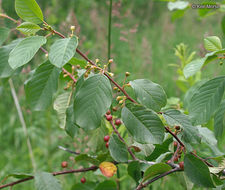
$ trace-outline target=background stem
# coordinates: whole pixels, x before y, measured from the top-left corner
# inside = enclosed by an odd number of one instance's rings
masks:
[[[32,164],[32,166],[35,172],[36,170],[36,165],[33,153],[31,144],[28,134],[27,128],[23,115],[20,104],[19,105],[19,101],[16,93],[12,79],[8,79],[10,80],[8,81],[10,86],[12,96],[17,110],[20,122],[22,126],[23,131],[26,139],[27,145],[29,152],[30,159]]]

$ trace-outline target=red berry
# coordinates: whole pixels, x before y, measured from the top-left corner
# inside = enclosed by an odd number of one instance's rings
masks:
[[[175,156],[174,161],[177,162],[179,158],[177,156],[176,158]]]
[[[109,142],[108,142],[105,144],[106,148],[110,147],[109,146]]]
[[[110,115],[111,113],[111,111],[109,109],[106,113],[106,115]]]
[[[180,169],[184,170],[184,162],[183,161],[179,163],[179,165]]]
[[[173,144],[174,144],[174,147],[177,147],[178,144],[175,140]]]
[[[80,181],[82,181],[80,182],[84,184],[86,182],[86,178],[84,177],[82,177]]]
[[[61,164],[62,169],[63,168],[66,168],[68,166],[68,162],[67,161],[63,161]]]
[[[110,137],[109,135],[108,135],[104,137],[104,141],[107,142],[109,141]]]
[[[116,119],[115,124],[116,125],[118,126],[121,125],[121,120],[120,119]]]
[[[112,119],[112,115],[106,115],[106,119],[109,121],[113,120]]]

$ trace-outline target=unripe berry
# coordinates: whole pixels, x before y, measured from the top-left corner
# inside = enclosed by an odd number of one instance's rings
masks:
[[[109,135],[108,135],[104,137],[104,141],[107,142],[109,141],[110,137]]]
[[[109,142],[108,142],[105,144],[106,148],[110,147],[109,146]]]
[[[84,177],[82,177],[80,181],[82,181],[80,182],[84,184],[86,182],[86,178]]]
[[[120,119],[116,119],[115,124],[116,125],[118,126],[121,125],[121,120]]]
[[[109,121],[113,120],[112,119],[112,115],[106,115],[106,119]]]
[[[75,26],[71,26],[70,28],[71,30],[75,30]]]
[[[62,169],[63,168],[66,168],[68,166],[68,162],[67,161],[63,161],[61,164]]]
[[[125,74],[127,77],[131,75],[129,74],[131,73],[127,72]]]
[[[180,169],[184,170],[184,162],[183,161],[179,163],[179,165]]]
[[[113,59],[109,59],[109,61],[107,62],[112,63],[113,61]]]

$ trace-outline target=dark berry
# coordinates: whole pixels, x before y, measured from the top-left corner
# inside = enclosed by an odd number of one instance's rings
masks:
[[[180,130],[180,126],[175,126],[176,131],[177,130]]]
[[[106,115],[110,115],[111,113],[111,111],[109,109],[106,113]]]
[[[107,142],[109,141],[110,137],[109,135],[108,135],[104,137],[104,141]]]
[[[116,125],[118,126],[121,125],[121,120],[120,119],[116,119],[115,124]]]
[[[80,182],[84,184],[86,182],[86,178],[84,177],[82,177],[80,181],[82,181]]]
[[[175,156],[174,161],[177,162],[179,158],[177,156],[176,158]]]
[[[63,161],[61,164],[62,169],[63,168],[66,168],[68,166],[68,162],[67,161]]]

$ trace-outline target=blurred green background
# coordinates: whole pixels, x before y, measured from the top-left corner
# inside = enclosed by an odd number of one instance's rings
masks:
[[[190,51],[196,51],[196,58],[202,56],[206,53],[203,47],[203,40],[205,36],[214,35],[218,36],[223,39],[221,27],[221,20],[224,15],[222,13],[213,15],[206,18],[200,18],[197,10],[188,10],[183,17],[173,20],[173,14],[167,9],[167,2],[154,1],[148,0],[113,0],[112,23],[112,32],[111,57],[115,60],[111,70],[115,73],[116,80],[122,82],[126,71],[131,72],[130,80],[140,78],[147,78],[161,85],[165,90],[169,97],[180,96],[181,92],[176,85],[177,76],[176,69],[168,64],[176,64],[180,62],[174,54],[174,47],[182,42],[189,46]],[[103,62],[107,62],[107,41],[108,13],[109,1],[105,0],[48,0],[36,0],[43,11],[46,22],[67,36],[70,32],[70,25],[76,25],[76,33],[79,37],[79,48],[84,52],[94,61],[97,57]],[[88,147],[87,142],[89,137],[84,134],[79,138],[72,139],[67,136],[64,131],[59,128],[59,124],[55,111],[51,108],[45,112],[36,112],[32,113],[27,107],[24,94],[23,85],[28,76],[27,72],[23,75],[20,75],[13,78],[18,96],[21,103],[38,169],[48,171],[57,171],[61,170],[60,163],[64,160],[69,161],[70,167],[77,168],[79,164],[73,167],[73,156],[57,148],[58,144],[69,148],[83,152],[88,151]],[[5,80],[1,80],[0,87],[0,182],[8,174],[14,172],[32,172],[32,166],[30,161],[25,138],[16,110],[11,94],[9,85]],[[63,189],[68,189],[84,175],[72,174],[69,176],[63,176],[59,177],[63,184]],[[18,19],[14,9],[14,0],[2,0],[1,3],[2,10],[11,17]],[[166,180],[176,180],[176,173],[172,176],[155,183],[153,189],[174,189],[173,183],[167,183]],[[204,68],[203,77],[212,77],[222,72],[217,65],[212,64]],[[23,189],[24,190],[33,189],[32,182],[13,187],[13,190]],[[130,177],[127,182],[122,184],[123,189],[130,189],[131,185],[128,182],[135,184]],[[16,27],[8,21],[0,20],[0,24],[10,27]],[[94,179],[92,173],[85,174],[86,178]],[[182,183],[176,185],[176,189],[183,189]],[[41,62],[42,58],[35,57],[35,61]],[[28,71],[33,68],[33,65],[25,67]],[[105,177],[98,177],[102,180]]]

